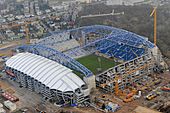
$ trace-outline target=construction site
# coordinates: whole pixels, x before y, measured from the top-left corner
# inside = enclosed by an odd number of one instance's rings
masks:
[[[157,45],[157,8],[155,7],[150,16],[154,16],[154,36],[152,43],[148,38],[126,30],[104,25],[95,25],[79,27],[50,33],[50,35],[35,40],[30,38],[30,26],[40,20],[39,18],[29,19],[21,24],[12,23],[1,26],[0,30],[9,29],[15,27],[24,27],[25,31],[25,38],[21,40],[13,41],[11,43],[1,44],[0,53],[0,113],[104,113],[110,112],[123,113],[170,113],[170,81],[169,64],[166,58],[162,55],[161,51]],[[115,13],[113,9],[112,13],[105,14],[81,16],[80,18],[90,18],[104,16],[124,15],[125,12]],[[50,18],[57,18],[56,15]]]

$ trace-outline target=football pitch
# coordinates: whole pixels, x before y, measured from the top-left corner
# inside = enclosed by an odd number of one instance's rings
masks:
[[[115,60],[105,58],[103,57],[97,56],[93,54],[89,55],[84,57],[82,57],[76,60],[79,62],[90,70],[95,74],[98,74],[108,69],[109,68],[113,67],[118,64],[115,62],[113,61]]]

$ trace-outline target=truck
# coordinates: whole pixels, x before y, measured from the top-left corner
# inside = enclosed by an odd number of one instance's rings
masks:
[[[151,100],[157,97],[158,96],[154,93],[152,93],[146,96],[147,101],[148,100]]]

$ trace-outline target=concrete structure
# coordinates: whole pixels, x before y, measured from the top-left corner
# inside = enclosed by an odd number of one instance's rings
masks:
[[[83,81],[69,69],[56,62],[40,56],[30,53],[20,53],[10,58],[6,63],[6,69],[7,75],[11,78],[15,79],[20,85],[27,88],[32,91],[42,94],[42,96],[46,99],[50,99],[55,102],[59,104],[78,104],[84,102],[84,101],[89,99],[89,93],[90,91],[84,81]]]
[[[96,84],[97,86],[102,88],[107,92],[114,92],[115,86],[115,81],[115,77],[118,77],[119,79],[119,89],[122,90],[129,86],[133,86],[131,85],[138,83],[142,81],[143,78],[144,80],[146,76],[153,73],[154,63],[154,62],[153,58],[149,55],[143,55],[143,56],[135,58],[135,59],[128,61],[114,67],[109,69],[102,73],[98,75],[96,75]],[[106,84],[106,87],[101,87],[101,84]]]

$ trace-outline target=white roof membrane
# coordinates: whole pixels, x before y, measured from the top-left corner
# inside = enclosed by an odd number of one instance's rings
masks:
[[[24,73],[31,77],[32,77],[42,83],[49,87],[50,89],[54,89],[59,90],[63,92],[68,91],[75,91],[75,89],[79,88],[83,85],[85,85],[84,81],[82,80],[76,75],[68,68],[54,61],[48,59],[41,56],[36,55],[31,53],[27,53],[20,53],[12,57],[8,60],[7,59],[6,66],[7,66]]]

